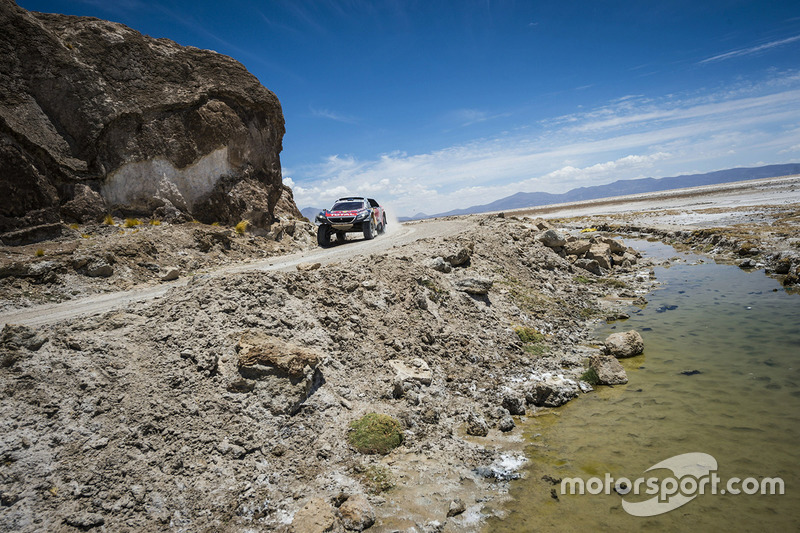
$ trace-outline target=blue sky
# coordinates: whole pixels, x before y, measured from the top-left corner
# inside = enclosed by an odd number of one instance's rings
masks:
[[[421,212],[433,213],[491,201],[521,191],[564,192],[572,188],[642,177],[660,177],[735,167],[800,161],[800,1],[536,1],[288,0],[272,1],[18,0],[21,6],[31,10],[94,16],[123,23],[143,33],[217,51],[238,59],[280,98],[287,126],[282,159],[284,181],[293,187],[298,206],[327,207],[339,194],[373,195],[400,216]]]

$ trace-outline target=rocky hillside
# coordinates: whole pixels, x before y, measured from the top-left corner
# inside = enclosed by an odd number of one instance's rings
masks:
[[[356,255],[341,264],[301,264],[292,272],[253,271],[223,276],[196,275],[189,284],[148,303],[132,304],[116,311],[35,328],[7,325],[0,335],[0,529],[20,531],[363,531],[476,531],[516,474],[525,444],[519,424],[590,389],[580,378],[591,364],[601,382],[621,383],[625,376],[604,377],[604,365],[616,362],[591,345],[594,320],[622,318],[617,306],[637,301],[652,283],[643,259],[617,241],[574,231],[574,237],[548,228],[543,221],[477,217],[462,219],[455,235],[419,239],[378,254]],[[401,443],[386,455],[365,453],[353,439],[352,425],[371,412],[391,417],[403,433]]]
[[[180,46],[170,40],[147,37],[121,24],[90,18],[28,12],[9,0],[0,0],[0,199],[0,232],[55,222],[94,222],[106,214],[174,217],[182,213],[200,221],[234,224],[244,219],[261,228],[271,225],[276,208],[299,217],[289,189],[282,186],[280,159],[285,124],[279,100],[237,61],[212,51]]]

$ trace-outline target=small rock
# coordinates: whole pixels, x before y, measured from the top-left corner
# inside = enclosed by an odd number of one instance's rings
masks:
[[[166,267],[165,269],[166,273],[160,278],[162,282],[167,282],[175,280],[179,278],[180,274],[180,270],[175,267]]]
[[[445,256],[447,257],[442,258],[453,267],[468,266],[471,256],[470,250],[465,247],[461,247],[456,254]]]
[[[299,263],[296,267],[297,271],[306,272],[316,270],[321,267],[321,263],[317,262],[307,262],[305,263]]]
[[[489,434],[489,427],[485,420],[479,415],[472,411],[470,411],[467,417],[467,427],[466,431],[468,435],[484,437]]]
[[[642,353],[644,346],[642,337],[637,331],[633,330],[625,332],[615,333],[608,336],[605,341],[605,352],[610,355],[619,358],[633,357]]]
[[[419,383],[427,386],[431,384],[432,380],[432,372],[426,361],[415,357],[409,364],[399,360],[391,360],[387,363],[395,372],[395,380],[402,382],[410,381]]]
[[[502,401],[502,406],[512,415],[522,416],[526,414],[525,403],[525,399],[523,395],[515,393],[510,393],[505,395]]]
[[[105,522],[104,517],[99,514],[86,512],[88,513],[78,513],[70,515],[64,518],[64,522],[68,525],[81,529],[90,529],[95,527],[102,526]]]
[[[449,507],[447,514],[447,517],[452,517],[461,514],[466,511],[466,505],[464,501],[459,498],[456,498],[450,502]]]
[[[0,505],[8,507],[11,506],[19,500],[18,496],[9,492],[2,492],[0,495]]]
[[[567,242],[566,237],[555,229],[548,229],[538,237],[539,241],[546,246],[551,248],[560,247],[564,246]]]
[[[113,273],[113,267],[103,260],[96,259],[90,262],[86,267],[86,274],[91,277],[110,277]]]
[[[615,357],[608,355],[594,355],[589,358],[589,367],[594,370],[598,377],[598,383],[604,385],[614,385],[627,383],[628,379],[625,371],[621,364]]]
[[[372,526],[375,521],[375,514],[374,510],[364,495],[355,495],[348,498],[339,508],[339,512],[342,523],[347,530],[362,531]]]
[[[503,432],[507,432],[513,430],[515,426],[514,420],[510,415],[506,415],[500,419],[498,425],[498,429]]]
[[[485,278],[465,278],[454,282],[457,290],[475,295],[486,295],[493,286],[493,281]]]
[[[449,262],[445,261],[443,257],[436,257],[436,258],[429,260],[427,264],[432,269],[443,273],[447,273],[451,272],[452,268]]]

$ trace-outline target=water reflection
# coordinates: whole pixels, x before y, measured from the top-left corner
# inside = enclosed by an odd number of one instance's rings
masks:
[[[759,272],[747,273],[731,265],[677,263],[669,268],[655,269],[662,288],[650,294],[645,309],[631,309],[629,321],[605,326],[597,333],[601,338],[615,329],[638,329],[645,341],[645,355],[622,361],[630,380],[626,386],[606,387],[573,401],[555,412],[531,420],[526,428],[530,462],[526,479],[512,485],[511,493],[515,500],[506,519],[490,522],[489,531],[576,531],[645,528],[657,531],[696,530],[760,531],[765,530],[800,530],[800,474],[796,465],[800,446],[800,298],[780,289],[778,283]],[[663,459],[690,452],[708,453],[718,461],[720,478],[781,476],[786,488],[785,496],[737,495],[704,495],[669,513],[647,518],[630,516],[622,508],[620,495],[551,496],[552,484],[542,478],[602,476],[607,471],[613,476],[634,479]],[[674,250],[659,243],[633,243],[651,256],[674,257]]]

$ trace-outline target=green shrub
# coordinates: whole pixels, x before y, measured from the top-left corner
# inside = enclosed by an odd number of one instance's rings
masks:
[[[402,428],[399,422],[389,415],[374,413],[370,413],[350,423],[350,429],[348,436],[349,443],[361,453],[370,454],[386,454],[401,444],[403,439]]]
[[[249,221],[245,220],[241,220],[235,227],[235,232],[240,235],[244,235],[249,225]]]
[[[545,335],[539,332],[535,329],[529,327],[521,326],[515,328],[514,331],[518,336],[521,342],[528,344],[529,343],[537,343],[541,342],[545,340]]]
[[[581,375],[580,380],[588,383],[593,386],[599,384],[599,377],[594,369],[589,368]]]

